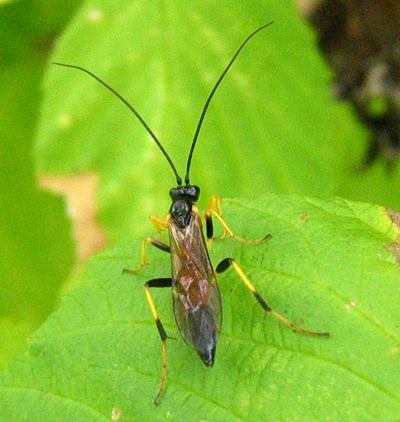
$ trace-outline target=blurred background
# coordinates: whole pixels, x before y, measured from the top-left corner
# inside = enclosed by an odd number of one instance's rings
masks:
[[[176,183],[173,173],[157,147],[133,115],[101,85],[80,71],[50,65],[52,60],[82,66],[97,74],[131,102],[162,141],[182,176],[194,131],[207,95],[241,42],[254,29],[274,19],[275,23],[256,36],[244,50],[216,93],[202,128],[191,171],[191,182],[202,187],[200,208],[204,209],[213,193],[223,197],[254,196],[267,192],[304,195],[326,198],[340,196],[400,209],[398,158],[398,87],[398,5],[390,1],[368,1],[368,7],[356,7],[358,1],[228,1],[213,2],[127,1],[16,1],[0,2],[1,168],[0,211],[0,368],[24,348],[26,338],[46,319],[66,292],[76,286],[90,256],[121,241],[132,244],[132,257],[138,256],[137,239],[154,231],[147,218],[151,213],[164,218],[169,207],[169,191]]]

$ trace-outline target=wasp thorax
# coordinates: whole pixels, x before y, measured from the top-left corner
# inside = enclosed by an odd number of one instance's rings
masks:
[[[183,199],[178,199],[174,201],[171,207],[170,212],[171,215],[178,225],[179,227],[184,228],[189,225],[192,207],[192,202],[182,198]]]

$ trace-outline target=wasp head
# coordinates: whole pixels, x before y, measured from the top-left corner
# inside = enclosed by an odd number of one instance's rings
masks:
[[[193,203],[197,202],[199,198],[200,193],[200,189],[198,186],[190,185],[184,186],[179,186],[170,190],[170,196],[173,202],[170,211],[171,215],[173,218],[182,229],[188,226],[190,219],[190,215],[192,208]]]

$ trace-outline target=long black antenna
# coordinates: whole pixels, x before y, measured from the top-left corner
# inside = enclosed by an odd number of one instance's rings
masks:
[[[160,142],[154,133],[145,121],[141,116],[125,98],[110,86],[94,74],[85,68],[73,65],[66,64],[55,62],[53,64],[66,67],[77,69],[82,71],[88,74],[99,82],[109,90],[115,95],[131,110],[141,123],[156,143],[168,161],[176,177],[178,185],[182,185],[182,180],[177,171],[174,164],[165,149]]]
[[[188,158],[185,179],[185,183],[189,185],[189,172],[194,150],[196,145],[200,130],[210,103],[216,91],[224,77],[234,62],[241,51],[250,39],[260,31],[273,23],[272,21],[262,26],[249,35],[242,43],[217,81],[207,99],[202,111],[194,136]],[[156,143],[168,161],[176,177],[178,186],[182,186],[182,180],[178,173],[174,164],[163,146],[149,126],[132,105],[120,94],[109,85],[93,73],[83,67],[56,62],[52,64],[80,70],[88,74],[99,82],[116,96],[131,110],[141,123]]]
[[[211,101],[218,87],[226,74],[234,62],[241,51],[250,39],[260,31],[265,28],[271,25],[275,21],[272,21],[262,26],[249,35],[242,43],[217,81],[211,92],[208,97],[201,114],[195,133],[188,158],[185,179],[185,183],[189,185],[189,175],[190,167],[194,150],[198,137],[200,130],[208,108]]]

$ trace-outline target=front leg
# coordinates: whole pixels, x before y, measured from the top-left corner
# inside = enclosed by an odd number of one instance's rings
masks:
[[[150,219],[160,236],[160,241],[152,237],[148,237],[143,240],[141,247],[141,264],[139,268],[135,270],[124,269],[122,273],[137,273],[141,271],[148,264],[147,260],[146,247],[148,243],[149,243],[161,250],[166,251],[164,252],[170,253],[170,247],[163,243],[164,238],[162,230],[168,228],[167,222],[155,216],[151,215]]]
[[[207,208],[205,215],[206,224],[207,242],[208,246],[210,247],[213,240],[213,227],[212,216],[214,216],[218,219],[222,226],[224,230],[223,236],[217,238],[222,239],[227,235],[235,239],[244,243],[255,244],[262,243],[271,237],[270,233],[260,240],[248,240],[235,235],[233,231],[229,227],[225,221],[222,216],[222,212],[221,201],[218,196],[213,196]]]
[[[149,215],[151,216],[149,218],[151,222],[156,229],[160,237],[160,242],[163,243],[164,241],[164,239],[163,230],[168,229],[168,226],[167,221],[153,215]]]

